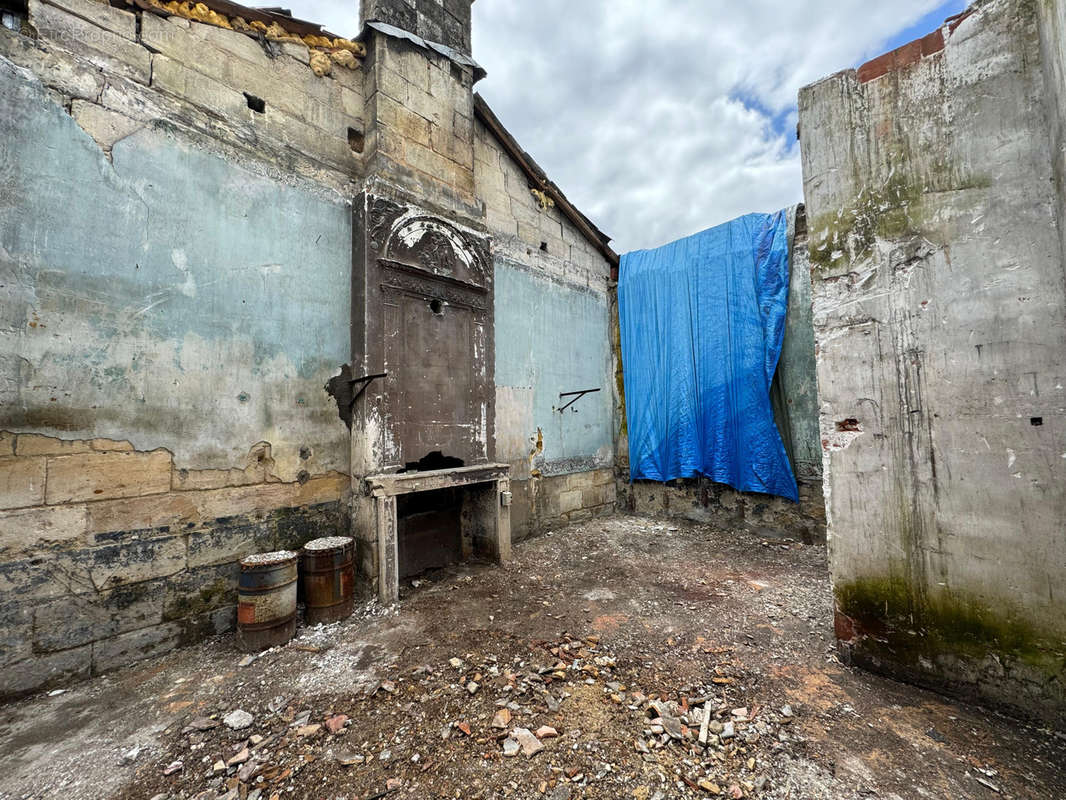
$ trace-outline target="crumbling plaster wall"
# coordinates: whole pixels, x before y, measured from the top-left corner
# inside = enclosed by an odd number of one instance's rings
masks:
[[[918,43],[804,89],[799,100],[803,166],[810,239],[831,563],[837,606],[837,633],[845,653],[864,665],[1019,707],[1059,721],[1066,706],[1066,439],[1066,301],[1064,297],[1061,198],[1055,195],[1048,120],[1061,115],[1061,68],[1045,64],[1035,0],[990,0]],[[1044,42],[1055,43],[1046,18]]]
[[[0,697],[99,672],[232,626],[238,558],[348,529],[349,435],[323,385],[348,358],[352,196],[364,169],[349,132],[363,130],[362,75],[337,68],[333,77],[315,77],[302,44],[267,42],[188,20],[132,13],[89,0],[32,1],[21,32],[0,28],[0,271],[6,299],[0,312]],[[244,92],[266,101],[264,113],[253,112]]]
[[[512,528],[514,539],[548,527],[582,519],[614,509],[614,378],[609,335],[608,290],[610,263],[556,208],[543,203],[531,192],[528,178],[501,147],[485,125],[475,121],[474,180],[493,239],[495,271],[496,341],[496,459],[511,466]],[[557,410],[571,398],[558,398],[561,392],[600,388],[599,392],[584,396],[563,413]]]

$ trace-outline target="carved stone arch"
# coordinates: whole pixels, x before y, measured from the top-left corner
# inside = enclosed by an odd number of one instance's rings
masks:
[[[384,249],[384,257],[388,260],[416,267],[434,274],[450,277],[464,282],[484,285],[486,269],[478,250],[463,233],[445,221],[430,216],[416,216],[399,221],[390,233]]]

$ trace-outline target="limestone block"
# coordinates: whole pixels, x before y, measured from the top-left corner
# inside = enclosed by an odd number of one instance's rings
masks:
[[[175,649],[181,644],[185,626],[175,622],[155,626],[127,633],[93,644],[92,669],[95,675],[106,671],[152,657],[162,655]]]
[[[221,518],[256,515],[261,518],[274,509],[293,506],[295,493],[294,484],[271,483],[244,487],[238,487],[195,493],[199,519],[204,523]]]
[[[0,431],[0,457],[9,457],[15,455],[15,450],[16,434],[5,431]]]
[[[108,150],[118,141],[128,136],[142,127],[142,123],[116,112],[105,109],[98,105],[80,100],[73,100],[71,113],[77,123],[103,148]],[[113,442],[113,446],[97,446],[97,442],[108,443],[113,440],[97,439],[92,442],[92,448],[99,450],[131,450],[133,446],[126,442]]]
[[[133,498],[90,503],[87,507],[87,531],[92,543],[103,544],[122,538],[110,534],[136,532],[140,538],[145,538],[146,531],[155,530],[164,533],[191,524],[197,524],[200,519],[200,509],[196,495],[184,493],[169,493]]]
[[[41,40],[53,42],[66,50],[84,57],[93,63],[142,84],[147,84],[151,76],[151,55],[148,50],[124,37],[53,6],[43,4],[40,0],[29,0],[29,20],[37,30]]]
[[[136,17],[133,13],[113,7],[101,0],[45,0],[48,4],[65,10],[104,29],[120,35],[132,41],[136,41]]]
[[[24,553],[33,555],[39,548],[57,545],[79,545],[84,543],[87,524],[87,511],[85,505],[36,507],[0,512],[0,551],[6,559]]]
[[[42,656],[38,656],[4,667],[0,672],[0,698],[9,698],[47,686],[86,679],[90,676],[93,646],[90,644]]]
[[[409,92],[409,82],[398,72],[384,66],[376,71],[376,86],[378,94],[385,95],[402,104],[406,104]]]
[[[171,536],[142,540],[137,540],[95,547],[75,554],[73,558],[73,567],[68,570],[67,577],[71,583],[80,582],[98,591],[124,585],[171,576],[183,570],[186,564],[186,544],[184,536]]]
[[[66,440],[35,434],[18,434],[14,452],[19,456],[52,455],[61,455],[91,452],[91,443],[83,440]]]
[[[153,61],[152,85],[216,114],[229,115],[237,119],[245,119],[251,112],[247,107],[247,101],[243,94],[219,83],[163,55],[155,54]]]
[[[559,493],[558,498],[558,507],[561,513],[566,513],[574,511],[583,507],[583,499],[581,490],[568,490]]]
[[[260,522],[245,522],[238,524],[221,524],[204,531],[198,531],[188,534],[188,567],[194,568],[232,563],[253,554],[272,551],[275,547],[275,531],[272,523],[268,520]]]
[[[166,621],[171,621],[208,614],[220,608],[236,605],[239,573],[239,566],[237,561],[188,569],[167,580],[163,592],[163,616]]]
[[[161,623],[163,614],[164,586],[163,581],[152,581],[117,588],[107,592],[68,595],[50,600],[37,606],[34,611],[34,649],[38,652],[52,652],[110,637],[120,633]]]
[[[377,114],[380,122],[392,128],[400,135],[426,147],[431,146],[430,124],[426,119],[412,112],[405,107],[388,96],[379,95],[376,101]]]
[[[0,603],[0,667],[29,658],[33,655],[33,610],[30,604],[22,602],[18,597]]]
[[[137,496],[167,492],[170,488],[171,454],[163,449],[149,453],[131,452],[92,453],[50,457],[48,461],[47,474],[46,502],[50,504]]]
[[[46,457],[35,457],[33,458],[0,458],[0,509],[9,509],[44,504],[45,471]]]

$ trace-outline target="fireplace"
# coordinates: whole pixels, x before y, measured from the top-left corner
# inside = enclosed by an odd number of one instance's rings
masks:
[[[352,472],[356,493],[354,512],[362,572],[376,584],[378,596],[387,603],[397,599],[400,579],[416,572],[478,555],[503,561],[510,557],[508,466],[494,463],[494,375],[493,268],[488,235],[479,221],[422,209],[399,194],[365,194],[356,215],[353,267],[353,360],[343,388],[333,387],[343,414],[346,403],[352,432]]]

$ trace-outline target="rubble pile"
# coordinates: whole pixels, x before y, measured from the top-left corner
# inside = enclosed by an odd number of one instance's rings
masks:
[[[331,798],[413,797],[418,776],[431,770],[445,773],[458,758],[485,764],[485,777],[464,788],[436,796],[573,798],[633,796],[641,800],[670,797],[759,798],[769,785],[769,754],[783,747],[794,712],[787,706],[772,712],[764,705],[738,706],[726,701],[735,679],[728,676],[728,660],[714,668],[705,685],[666,691],[638,687],[645,664],[623,665],[598,637],[565,635],[557,641],[531,641],[521,655],[466,654],[437,665],[424,664],[407,670],[388,664],[390,677],[365,681],[357,693],[330,700],[277,694],[260,707],[222,709],[188,718],[177,733],[174,750],[152,768],[165,789],[151,796],[155,800],[281,800],[325,781]],[[322,649],[295,642],[292,647],[318,654]],[[245,658],[240,669],[256,662]]]

